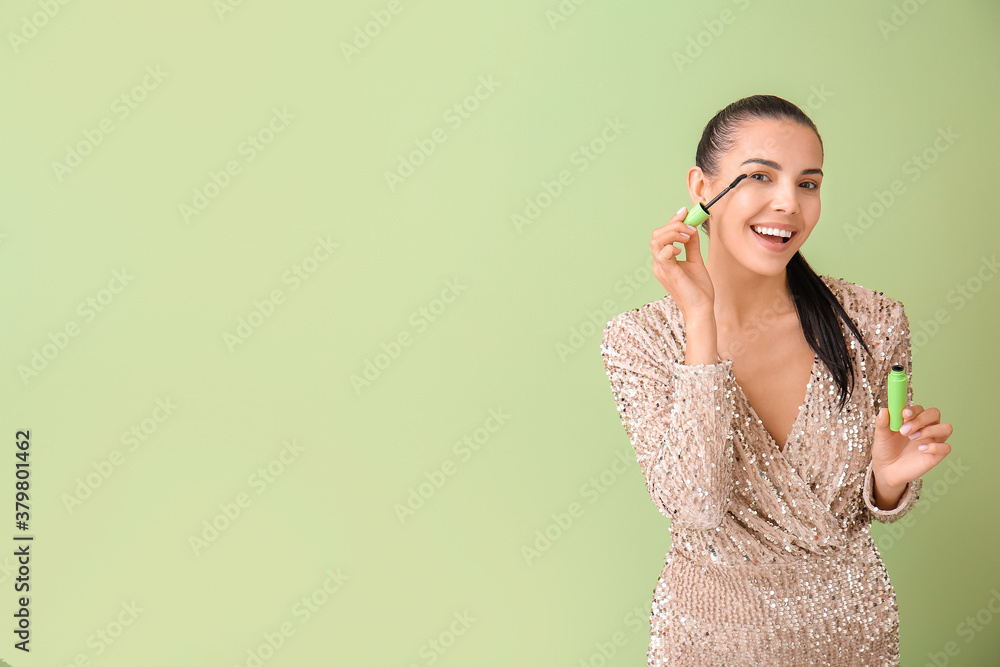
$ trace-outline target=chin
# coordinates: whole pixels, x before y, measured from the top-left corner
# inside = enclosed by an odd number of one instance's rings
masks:
[[[768,263],[757,261],[745,265],[747,269],[756,274],[762,276],[774,277],[783,275],[786,270],[788,262],[795,253],[791,251],[786,258],[776,258]]]

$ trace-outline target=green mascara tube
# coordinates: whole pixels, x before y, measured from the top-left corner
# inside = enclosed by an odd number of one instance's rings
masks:
[[[696,227],[707,219],[711,214],[708,209],[744,179],[748,177],[748,174],[743,174],[738,177],[724,190],[706,205],[699,202],[698,206],[689,210],[688,214],[685,218],[684,223]]]
[[[899,364],[893,364],[887,380],[887,390],[888,406],[890,421],[890,429],[894,431],[898,431],[902,424],[902,411],[905,407],[907,395],[907,377],[904,371],[904,367]]]

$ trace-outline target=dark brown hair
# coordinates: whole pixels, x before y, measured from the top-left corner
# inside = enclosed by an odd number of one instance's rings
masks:
[[[805,338],[811,347],[829,370],[840,391],[839,410],[845,406],[854,385],[854,370],[850,360],[849,351],[838,321],[842,320],[858,339],[866,352],[871,353],[853,321],[828,287],[810,266],[798,250],[789,261],[786,271],[789,294],[795,305]],[[822,140],[815,125],[798,106],[782,98],[771,95],[756,95],[738,100],[718,112],[706,125],[697,148],[695,163],[707,176],[717,177],[721,156],[733,147],[742,126],[747,121],[763,119],[792,121],[812,129],[822,145]],[[709,220],[699,225],[710,235]]]

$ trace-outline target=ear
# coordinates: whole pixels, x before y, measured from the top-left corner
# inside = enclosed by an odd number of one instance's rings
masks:
[[[689,196],[693,202],[700,202],[704,203],[709,201],[708,195],[710,190],[709,185],[709,180],[700,167],[693,166],[689,169],[688,176],[688,184]]]

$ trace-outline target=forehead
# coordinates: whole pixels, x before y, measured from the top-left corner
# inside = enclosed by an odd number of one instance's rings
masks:
[[[781,163],[783,159],[790,162],[822,163],[822,148],[818,137],[812,129],[802,124],[787,120],[756,119],[742,123],[739,127],[732,147],[726,157],[739,163],[753,157],[767,157]]]

